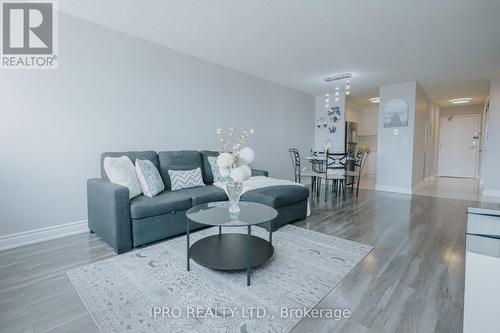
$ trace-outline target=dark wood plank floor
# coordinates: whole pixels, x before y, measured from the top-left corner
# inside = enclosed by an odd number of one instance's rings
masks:
[[[358,199],[348,193],[345,201],[331,196],[326,203],[322,198],[312,203],[312,216],[295,225],[375,246],[374,250],[334,289],[319,303],[318,308],[347,308],[352,312],[349,320],[335,321],[331,319],[304,319],[294,328],[295,332],[461,332],[463,308],[465,233],[466,210],[468,206],[479,206],[479,203],[431,197],[413,196],[371,191],[362,191]],[[114,256],[112,250],[95,235],[82,234],[52,241],[0,252],[0,332],[99,332],[64,272],[69,269]]]

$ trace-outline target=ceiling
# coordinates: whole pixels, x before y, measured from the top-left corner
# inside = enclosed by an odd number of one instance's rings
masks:
[[[488,93],[489,79],[500,76],[500,1],[496,0],[304,0],[210,0],[152,0],[145,2],[134,0],[65,0],[58,3],[61,11],[198,57],[289,87],[314,95],[323,94],[328,87],[322,78],[328,75],[349,72],[353,73],[349,102],[361,107],[370,105],[369,98],[377,96],[380,85],[417,80],[431,99],[444,106],[449,105],[448,100],[457,97],[472,97],[475,104],[483,102]]]

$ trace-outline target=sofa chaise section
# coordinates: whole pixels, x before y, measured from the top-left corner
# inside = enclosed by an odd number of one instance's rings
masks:
[[[241,197],[240,201],[254,202],[261,203],[273,207],[278,211],[278,215],[273,222],[273,229],[275,230],[284,225],[297,220],[302,220],[306,218],[309,193],[308,188],[303,186],[287,185],[282,186],[275,186],[251,191],[244,193]],[[263,226],[268,230],[268,226],[267,224]]]
[[[186,229],[186,211],[196,205],[212,202],[228,200],[225,191],[213,185],[213,177],[207,156],[217,156],[219,152],[185,150],[187,151],[165,151],[157,153],[153,151],[138,151],[103,153],[101,157],[101,179],[88,179],[87,186],[88,214],[89,228],[114,248],[117,253],[122,253],[140,246],[185,233]],[[104,157],[119,157],[124,155],[128,156],[134,163],[136,159],[148,159],[156,166],[159,171],[166,188],[163,192],[152,198],[141,195],[130,200],[128,188],[111,183],[108,179],[103,167]],[[273,222],[274,230],[286,224],[306,217],[307,209],[307,202],[309,193],[307,188],[298,186],[276,186],[249,191],[242,196],[241,201],[250,201],[262,203],[274,207],[278,212],[278,216]],[[203,180],[206,186],[171,191],[168,170],[191,170],[199,167],[202,171]],[[252,176],[268,176],[267,171],[253,169]],[[190,227],[193,231],[204,226],[192,222]]]

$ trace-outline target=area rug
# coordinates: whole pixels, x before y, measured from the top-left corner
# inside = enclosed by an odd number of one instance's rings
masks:
[[[371,251],[372,247],[298,227],[287,225],[273,233],[274,256],[264,265],[252,272],[251,286],[246,286],[246,272],[223,273],[202,267],[191,260],[191,271],[186,271],[186,240],[184,236],[75,269],[67,272],[72,283],[101,332],[288,332],[301,320],[300,311],[312,308],[331,290]],[[192,244],[199,238],[218,232],[216,227],[192,233]],[[267,239],[267,231],[258,227],[253,227],[253,234]],[[234,229],[230,231],[244,233],[245,229]]]

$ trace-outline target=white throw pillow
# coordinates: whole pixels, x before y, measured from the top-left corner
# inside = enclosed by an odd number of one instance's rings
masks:
[[[144,195],[149,197],[153,197],[163,191],[165,187],[161,177],[157,169],[153,163],[149,160],[142,160],[136,159],[135,163],[135,167],[140,186]]]
[[[217,164],[217,157],[213,156],[209,156],[208,159],[211,169],[213,176],[213,182],[226,182],[230,180],[231,180],[229,176],[225,177],[222,175],[221,174],[220,170]]]
[[[133,164],[129,157],[125,156],[119,157],[105,157],[103,164],[105,170],[108,177],[111,182],[119,185],[127,187],[129,190],[129,197],[130,199],[139,195],[142,193],[141,187]]]
[[[205,186],[202,177],[200,167],[192,170],[167,170],[171,181],[171,191],[179,190],[185,188],[190,188],[194,187]]]

